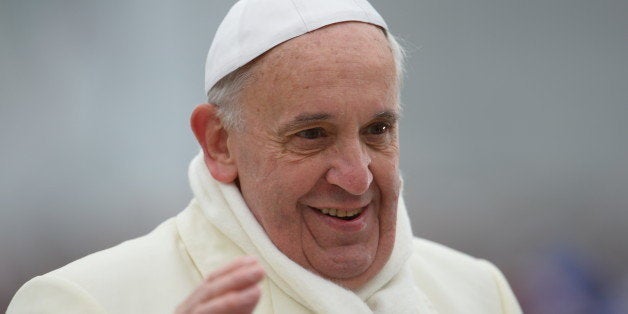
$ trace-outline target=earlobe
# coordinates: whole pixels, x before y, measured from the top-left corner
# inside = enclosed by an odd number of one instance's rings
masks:
[[[233,158],[228,149],[227,141],[229,134],[222,124],[217,114],[217,109],[215,105],[211,104],[203,104],[196,107],[192,114],[190,119],[191,127],[203,151],[205,162],[212,176],[217,180],[224,183],[232,183],[237,177],[237,167]]]

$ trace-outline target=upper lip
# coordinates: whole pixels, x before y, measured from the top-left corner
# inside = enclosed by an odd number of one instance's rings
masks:
[[[310,207],[318,209],[333,209],[345,211],[360,209],[362,209],[369,205],[368,204],[363,205],[352,206],[348,205],[327,205],[319,206],[307,205]]]

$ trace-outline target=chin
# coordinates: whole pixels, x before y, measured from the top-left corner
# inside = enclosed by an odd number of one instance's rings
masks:
[[[365,254],[366,249],[362,248],[352,248],[348,250],[355,250],[353,254],[331,254],[330,260],[322,265],[317,265],[320,267],[313,267],[315,272],[331,281],[348,289],[356,289],[360,287],[370,280],[380,269],[375,263],[375,254]],[[336,250],[340,250],[344,249],[346,253],[347,248],[336,248]]]

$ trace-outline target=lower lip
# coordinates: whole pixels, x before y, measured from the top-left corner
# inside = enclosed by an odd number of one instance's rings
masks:
[[[339,231],[344,232],[351,233],[360,231],[364,229],[367,224],[366,220],[367,212],[370,207],[366,206],[359,215],[355,218],[351,220],[345,220],[332,217],[328,215],[324,214],[319,210],[315,208],[310,207],[325,224]]]

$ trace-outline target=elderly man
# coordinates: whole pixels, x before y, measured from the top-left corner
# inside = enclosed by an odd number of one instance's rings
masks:
[[[8,313],[174,313],[374,313],[517,313],[521,311],[502,274],[492,265],[422,239],[412,238],[408,217],[400,194],[398,124],[402,52],[379,15],[365,0],[243,0],[234,5],[217,32],[207,58],[206,81],[209,102],[195,108],[190,123],[203,152],[191,162],[189,176],[195,198],[184,211],[145,236],[89,256],[26,283],[13,298]]]

